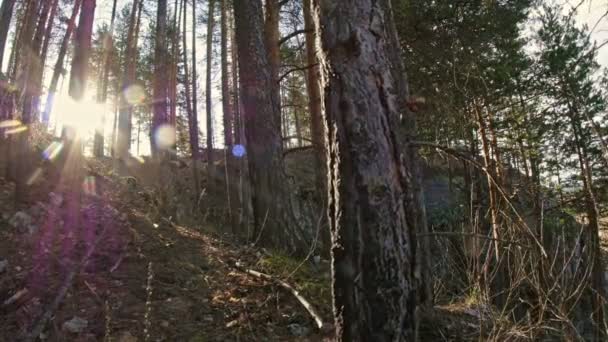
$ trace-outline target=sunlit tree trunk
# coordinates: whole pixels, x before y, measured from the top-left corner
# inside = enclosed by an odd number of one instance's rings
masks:
[[[408,96],[403,73],[397,72],[396,63],[400,63],[398,45],[392,44],[392,35],[396,36],[389,1],[358,0],[345,3],[314,0],[315,9],[320,15],[320,25],[323,51],[326,59],[325,118],[328,128],[327,137],[329,176],[329,219],[332,236],[332,267],[335,323],[337,341],[415,341],[415,238],[417,219],[420,215],[414,203],[417,199],[413,189],[415,169],[399,130],[403,100]]]
[[[80,15],[78,28],[75,35],[75,44],[74,55],[72,61],[72,66],[70,74],[69,95],[76,100],[81,100],[85,94],[89,69],[89,60],[91,52],[91,42],[94,16],[96,5],[96,0],[83,0],[82,9]]]
[[[3,0],[2,4],[0,7],[0,72],[2,67],[4,54],[10,26],[13,14],[15,0]]]

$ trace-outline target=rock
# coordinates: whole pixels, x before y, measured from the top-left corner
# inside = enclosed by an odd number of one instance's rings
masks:
[[[126,331],[119,335],[117,342],[136,342],[139,340],[134,336],[128,331]]]
[[[68,321],[64,322],[63,326],[62,324],[62,329],[71,333],[77,334],[82,332],[83,331],[88,327],[88,321],[82,318],[75,316],[75,317]]]
[[[50,193],[49,194],[49,203],[56,207],[58,207],[62,205],[63,203],[63,197],[61,194],[57,194],[53,192],[52,192]]]
[[[15,228],[16,228],[21,232],[28,232],[29,234],[33,234],[37,232],[38,228],[33,222],[33,218],[27,213],[23,211],[19,211],[10,219],[9,224]]]
[[[211,315],[204,315],[203,318],[204,321],[207,322],[213,322],[214,320],[213,316]]]
[[[299,324],[295,323],[288,325],[288,328],[292,335],[300,337],[308,335],[310,333],[310,329]]]
[[[4,260],[0,260],[0,274],[2,274],[8,267],[8,261],[3,259]]]
[[[170,326],[170,323],[167,321],[163,320],[160,325],[162,326],[160,327],[167,328]]]

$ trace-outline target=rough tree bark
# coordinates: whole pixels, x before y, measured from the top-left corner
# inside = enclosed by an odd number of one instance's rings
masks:
[[[372,0],[340,1],[314,0],[315,8],[320,14],[320,32],[325,59],[324,63],[327,80],[325,90],[325,121],[328,128],[327,137],[329,176],[329,219],[332,236],[332,264],[334,305],[337,339],[341,341],[413,341],[415,333],[415,226],[420,214],[413,203],[417,198],[414,193],[414,169],[398,130],[403,101],[408,96],[403,73],[390,72],[404,68],[395,68],[398,45],[390,44],[395,33],[389,0],[376,1]]]
[[[75,35],[75,44],[74,55],[72,61],[72,66],[70,74],[69,95],[76,100],[81,100],[85,93],[88,75],[89,59],[91,52],[91,41],[94,16],[96,5],[96,0],[83,0],[82,5],[78,28]]]

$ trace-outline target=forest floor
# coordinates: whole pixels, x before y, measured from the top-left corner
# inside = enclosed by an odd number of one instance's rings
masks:
[[[320,341],[324,338],[305,309],[292,294],[273,282],[250,275],[235,267],[237,262],[245,267],[270,273],[292,266],[262,249],[233,244],[215,234],[207,226],[183,227],[163,218],[156,222],[151,219],[149,200],[143,191],[135,191],[123,179],[90,168],[81,175],[84,186],[70,186],[70,181],[43,179],[32,189],[30,204],[14,210],[12,197],[13,185],[0,179],[0,294],[0,341],[15,341],[35,332],[39,340],[54,341],[301,341]],[[323,299],[309,298],[324,318],[331,318],[327,267],[303,265],[297,270],[283,270],[294,273],[290,281],[306,284],[306,277],[315,277],[321,285],[308,284],[312,289],[304,288],[303,293],[323,293]]]
[[[176,224],[169,218],[159,216],[147,187],[114,174],[110,160],[76,159],[68,158],[54,167],[42,166],[30,184],[28,200],[15,208],[13,183],[0,179],[0,342],[21,340],[66,341],[324,341],[328,333],[317,328],[311,316],[294,295],[275,282],[247,274],[244,269],[252,269],[267,273],[292,285],[312,304],[326,323],[332,323],[329,263],[325,259],[316,265],[249,245],[237,244],[219,233],[210,222],[187,226]],[[462,302],[438,307],[420,325],[420,341],[473,341],[479,338],[482,309]]]

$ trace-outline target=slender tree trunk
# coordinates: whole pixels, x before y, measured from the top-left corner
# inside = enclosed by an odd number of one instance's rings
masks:
[[[141,13],[143,6],[143,0],[133,0],[127,38],[127,45],[125,53],[125,70],[120,95],[120,99],[118,125],[118,130],[116,140],[116,145],[115,152],[117,159],[122,160],[122,163],[126,162],[130,148],[131,140],[132,115],[133,109],[133,99],[128,98],[126,93],[135,85],[138,34],[139,23],[141,19]]]
[[[214,8],[215,0],[209,0],[208,20],[207,31],[207,54],[206,59],[207,63],[206,72],[206,111],[207,145],[208,178],[213,175],[214,158],[214,152],[213,139],[214,135],[213,124],[212,101],[211,70],[212,68],[213,43],[214,17]]]
[[[278,90],[270,71],[270,66],[262,32],[263,22],[262,5],[260,0],[251,0],[247,1],[233,0],[235,15],[241,91],[244,112],[242,116],[247,142],[247,153],[252,190],[254,226],[254,236],[260,236],[260,241],[272,246],[302,253],[306,251],[310,242],[308,234],[300,225],[297,209],[289,194],[289,189],[283,166],[283,150],[280,132]]]
[[[2,4],[0,7],[0,72],[2,67],[5,48],[12,17],[14,8],[15,0],[3,0]]]
[[[264,29],[266,48],[267,50],[271,76],[274,80],[273,87],[280,88],[279,73],[281,60],[280,59],[280,45],[279,47],[280,35],[279,27],[280,19],[280,0],[266,0],[265,5],[265,20]],[[284,118],[280,117],[283,112],[279,111],[278,115],[279,122]],[[279,106],[281,106],[280,98],[279,96]]]
[[[54,69],[49,88],[42,120],[44,124],[48,126],[51,113],[54,101],[54,97],[57,91],[59,78],[64,71],[64,62],[72,33],[75,27],[75,21],[80,9],[80,6],[83,0],[75,0],[71,16],[67,24],[66,32],[62,41]]]
[[[74,56],[72,60],[72,66],[70,74],[69,95],[76,100],[81,100],[85,93],[88,75],[89,61],[91,50],[91,41],[94,16],[96,4],[96,0],[83,0],[81,13],[80,15],[78,28],[75,35],[75,43]]]
[[[397,45],[389,44],[395,34],[389,1],[357,0],[343,6],[315,1],[316,10],[320,13],[322,46],[326,57],[325,120],[329,128],[327,135],[329,167],[329,219],[332,236],[332,266],[335,322],[338,341],[415,341],[415,248],[416,219],[419,215],[411,204],[416,199],[411,187],[415,180],[412,174],[414,167],[410,162],[406,148],[398,132],[402,98],[407,98],[407,89],[404,85],[403,74],[390,72],[396,68]]]
[[[112,52],[114,43],[113,38],[117,4],[117,0],[113,1],[111,18],[109,31],[104,38],[103,48],[104,50],[103,55],[102,78],[100,83],[101,87],[98,91],[99,95],[98,102],[104,104],[106,103],[107,99],[108,86],[110,71],[112,60]],[[106,114],[105,109],[102,118],[101,127],[96,128],[94,140],[94,155],[97,157],[103,157],[104,153],[105,137],[105,131]]]
[[[199,131],[193,117],[193,109],[190,88],[190,84],[188,64],[187,41],[186,29],[187,25],[187,1],[183,0],[183,30],[182,34],[183,46],[183,56],[185,80],[184,85],[186,101],[186,110],[188,119],[189,131],[189,138],[191,153],[193,177],[196,197],[194,201],[198,200],[200,188],[200,182],[197,164],[198,154],[198,135],[193,133]]]
[[[234,25],[234,18],[232,18],[231,23],[231,41],[232,77],[232,86],[234,109],[234,114],[233,118],[234,122],[234,144],[244,144],[242,137],[241,102],[240,104],[240,90],[238,78],[238,58],[236,38],[235,30]]]
[[[308,94],[312,141],[315,152],[315,176],[317,187],[322,198],[326,196],[326,179],[327,175],[325,141],[325,127],[323,126],[322,111],[322,99],[320,77],[320,69],[317,56],[317,44],[316,27],[311,5],[311,0],[304,0],[304,27],[306,31],[306,55],[307,65],[313,66],[307,70],[307,90]]]
[[[15,35],[12,41],[12,46],[10,55],[6,74],[11,81],[15,80],[17,64],[17,53],[21,47],[21,38],[24,26],[25,18],[29,4],[29,1],[23,1],[18,3],[18,6],[15,12],[14,16],[16,17],[15,30]]]
[[[196,33],[196,1],[193,1],[192,6],[192,112],[190,128],[190,135],[193,157],[194,163],[198,163],[200,153],[198,117],[198,100],[197,74]]]
[[[605,313],[604,304],[606,297],[604,282],[604,271],[601,256],[599,226],[599,212],[595,193],[591,167],[589,161],[588,152],[583,140],[583,136],[580,123],[575,119],[573,107],[570,103],[569,105],[571,113],[569,117],[575,142],[583,185],[583,189],[585,196],[585,204],[588,223],[589,237],[591,244],[589,248],[592,259],[592,281],[591,285],[593,292],[593,312],[592,317],[597,327],[595,332],[597,341],[605,340],[606,332],[604,329],[605,323]]]
[[[233,144],[233,117],[229,87],[230,77],[228,70],[228,22],[227,18],[228,14],[228,0],[221,0],[221,55],[222,85],[222,97],[223,115],[224,137],[224,142],[225,148],[229,151]]]
[[[167,0],[159,0],[157,6],[156,30],[154,72],[153,106],[154,112],[153,126],[152,131],[156,132],[160,127],[168,122],[167,111],[167,72],[166,65],[167,61],[166,40],[167,35],[166,31],[167,23]],[[153,155],[158,155],[162,149],[169,147],[158,144],[161,141],[155,141],[153,145]]]

